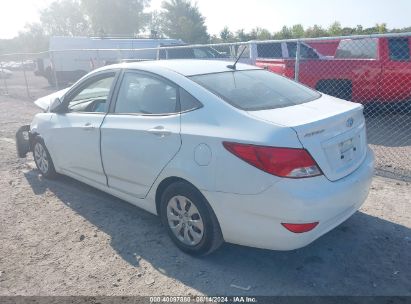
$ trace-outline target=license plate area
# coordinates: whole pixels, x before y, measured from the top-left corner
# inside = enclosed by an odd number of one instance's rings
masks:
[[[342,141],[338,145],[340,153],[340,159],[345,163],[350,162],[352,159],[353,161],[354,156],[357,151],[357,147],[355,145],[354,138],[350,138],[350,139]]]
[[[365,153],[365,129],[358,129],[347,132],[322,143],[323,148],[330,167],[334,172],[338,174],[342,174],[349,171],[353,168],[359,163],[360,163]]]

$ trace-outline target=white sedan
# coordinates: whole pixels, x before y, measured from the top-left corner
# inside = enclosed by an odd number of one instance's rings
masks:
[[[21,158],[29,151],[33,151],[35,163],[43,176],[52,178],[57,173],[64,174],[118,197],[150,212],[159,215],[171,238],[180,249],[191,254],[207,254],[218,248],[224,241],[237,244],[276,250],[290,250],[305,246],[349,218],[363,203],[367,197],[373,173],[374,157],[367,145],[364,119],[361,105],[321,94],[295,82],[256,67],[242,64],[234,66],[222,61],[174,60],[119,64],[98,69],[85,76],[70,88],[40,99],[35,102],[46,111],[36,115],[30,126],[22,127],[17,133],[17,149]]]

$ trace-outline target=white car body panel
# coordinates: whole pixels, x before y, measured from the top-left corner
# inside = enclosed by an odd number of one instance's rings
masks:
[[[158,116],[123,115],[107,115],[101,128],[101,137],[102,161],[108,181],[108,186],[114,189],[140,198],[144,198],[158,175],[168,162],[173,159],[176,154],[179,150],[181,145],[180,130],[180,115]]]
[[[307,245],[343,222],[359,209],[367,197],[373,174],[374,159],[373,152],[369,149],[366,159],[361,167],[348,176],[335,182],[331,182],[323,176],[297,180],[289,179],[283,179],[262,193],[255,195],[236,195],[219,192],[202,191],[205,196],[212,205],[220,224],[224,238],[227,242],[265,249],[280,250],[293,250]],[[319,221],[319,225],[311,231],[304,233],[291,233],[285,229],[278,229],[283,222],[305,223]]]
[[[40,98],[34,101],[34,104],[45,111],[48,111],[49,108],[54,99],[58,98],[62,98],[64,95],[70,88],[66,88],[62,90],[60,90],[58,91],[46,96]]]
[[[363,105],[347,102],[328,95],[323,95],[322,97],[311,102],[289,107],[272,110],[255,111],[250,113],[256,117],[277,124],[293,128],[297,132],[298,137],[302,144],[311,154],[320,166],[324,173],[330,180],[334,181],[345,176],[355,170],[362,162],[366,155],[366,142],[365,121],[362,113]],[[350,139],[354,139],[351,144],[355,146],[355,153],[346,154],[344,159],[339,158],[340,154],[340,149],[339,144]],[[349,119],[353,119],[353,124],[349,126],[346,125]]]
[[[373,155],[366,145],[364,121],[361,106],[324,95],[316,100],[300,105],[277,109],[247,112],[233,107],[203,87],[186,77],[190,75],[230,71],[222,61],[171,60],[114,65],[100,69],[95,72],[113,69],[135,69],[156,74],[170,80],[187,91],[204,105],[200,108],[179,114],[159,116],[108,114],[67,114],[45,113],[37,114],[31,125],[31,132],[38,134],[43,138],[55,164],[56,171],[72,177],[127,201],[157,215],[156,197],[159,184],[169,178],[181,178],[191,183],[206,197],[217,217],[225,240],[237,244],[271,249],[286,250],[298,248],[308,244],[346,219],[359,208],[367,196],[373,173]],[[230,153],[222,146],[224,141],[270,146],[307,149],[323,171],[324,175],[300,179],[289,179],[272,175],[256,168]],[[331,156],[338,144],[357,133],[361,135],[358,156],[343,170]],[[296,234],[285,229],[281,224],[285,222],[303,223],[319,221],[318,227],[308,233]],[[147,131],[162,125],[168,132],[165,136],[158,136]],[[53,96],[43,97],[39,103],[43,106],[57,96],[64,99],[62,92]],[[239,63],[238,70],[257,69]],[[353,117],[353,126],[346,127],[346,120]],[[86,122],[95,127],[90,130],[84,130]],[[71,155],[67,160],[63,155]]]
[[[100,157],[100,127],[104,118],[104,114],[84,113],[68,113],[64,115],[53,115],[50,121],[51,127],[50,136],[45,138],[46,142],[50,143],[50,152],[54,157],[56,164],[61,172],[65,173],[69,172],[75,175],[85,178],[103,185],[105,185],[106,181]]]

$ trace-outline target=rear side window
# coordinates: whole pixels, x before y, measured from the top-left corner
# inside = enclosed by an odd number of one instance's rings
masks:
[[[363,38],[361,39],[353,39],[341,40],[337,49],[336,53],[335,58],[352,59],[377,59],[377,47],[378,43],[376,38]]]
[[[390,38],[388,39],[389,47],[389,55],[391,60],[396,61],[409,61],[410,59],[410,54],[409,39],[407,38]]]
[[[311,48],[304,44],[300,44],[300,54],[301,58],[308,59],[318,59],[319,57],[317,53]],[[295,58],[296,57],[297,43],[295,42],[288,42],[287,45],[288,52],[288,56],[291,58]]]
[[[177,105],[177,88],[163,80],[143,74],[133,73],[125,73],[125,74],[120,87],[115,108],[115,113],[127,113],[150,114],[163,115],[178,112]]]
[[[281,58],[283,57],[281,43],[261,43],[257,44],[257,49],[258,57],[263,58]]]
[[[235,107],[248,111],[281,108],[309,102],[322,96],[318,92],[285,78],[270,72],[262,70],[247,70],[245,71],[238,71],[217,73],[191,76],[191,79],[204,87]]]
[[[194,97],[185,90],[181,88],[179,89],[180,93],[180,107],[181,112],[189,111],[203,107],[202,106],[202,104]]]

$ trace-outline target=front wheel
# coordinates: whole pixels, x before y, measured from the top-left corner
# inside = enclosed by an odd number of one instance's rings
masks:
[[[33,154],[34,160],[38,169],[44,177],[48,178],[52,178],[56,176],[56,172],[52,160],[48,151],[42,139],[37,137],[34,141],[33,148]]]
[[[183,251],[192,255],[204,255],[209,254],[217,249],[223,243],[223,239],[219,225],[216,217],[208,202],[200,192],[190,184],[183,182],[178,182],[169,186],[164,192],[161,198],[161,219],[169,234],[174,243]]]

